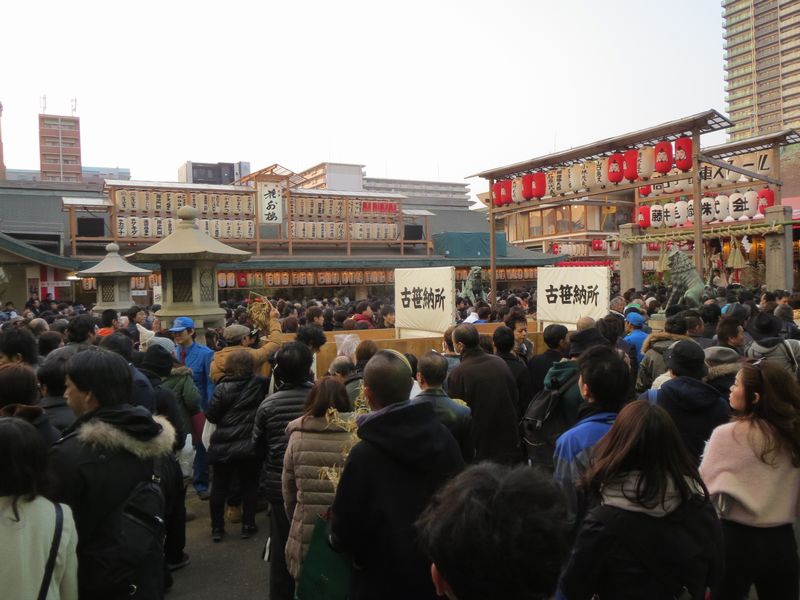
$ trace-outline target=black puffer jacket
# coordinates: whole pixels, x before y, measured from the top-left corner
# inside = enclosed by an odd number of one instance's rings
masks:
[[[206,412],[207,421],[218,425],[211,437],[211,444],[208,450],[208,459],[210,464],[214,464],[251,459],[264,454],[257,454],[253,438],[255,415],[267,392],[267,378],[260,376],[251,377],[225,377],[216,385],[212,402]]]
[[[256,451],[260,453],[266,453],[265,472],[264,480],[267,500],[276,503],[283,503],[282,486],[282,475],[284,456],[288,442],[288,437],[285,430],[289,423],[303,414],[304,405],[313,385],[307,381],[297,385],[285,384],[277,391],[262,401],[256,413],[253,435]]]

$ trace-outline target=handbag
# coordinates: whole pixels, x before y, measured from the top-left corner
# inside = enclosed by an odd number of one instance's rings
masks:
[[[54,503],[56,515],[56,520],[54,533],[49,554],[39,592],[38,600],[45,600],[48,594],[62,535],[63,527],[63,509],[59,503]]]
[[[348,589],[350,577],[350,564],[347,558],[333,549],[328,540],[329,521],[321,516],[317,516],[311,540],[307,554],[303,561],[295,594],[295,600],[344,600]]]

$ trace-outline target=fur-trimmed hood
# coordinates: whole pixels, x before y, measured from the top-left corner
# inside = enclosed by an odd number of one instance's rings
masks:
[[[736,374],[741,367],[741,364],[737,363],[722,364],[717,366],[709,367],[707,376],[703,378],[703,381],[712,381],[717,378],[732,374]]]
[[[170,376],[192,376],[192,370],[188,367],[182,365],[174,367],[171,371]]]
[[[642,345],[642,352],[643,354],[652,349],[661,354],[674,342],[684,340],[691,340],[690,336],[669,333],[661,331],[663,332],[655,332],[649,335]]]
[[[151,459],[168,454],[172,451],[175,438],[175,430],[165,417],[154,415],[150,419],[161,429],[152,428],[155,435],[137,434],[120,425],[101,418],[93,418],[83,423],[77,430],[78,439],[83,443],[101,447],[110,450],[124,450],[142,459]],[[141,419],[143,415],[135,415]]]

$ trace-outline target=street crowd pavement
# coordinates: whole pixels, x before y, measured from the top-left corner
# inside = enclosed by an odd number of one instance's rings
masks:
[[[255,518],[260,531],[249,539],[244,540],[239,537],[241,525],[226,523],[226,535],[220,543],[212,543],[208,502],[201,501],[191,487],[187,491],[186,507],[188,512],[194,513],[197,517],[186,524],[186,551],[192,560],[189,565],[173,573],[174,583],[172,589],[166,596],[169,600],[249,600],[253,598],[268,598],[269,563],[263,561],[263,551],[268,535],[269,518],[265,512],[258,512]]]

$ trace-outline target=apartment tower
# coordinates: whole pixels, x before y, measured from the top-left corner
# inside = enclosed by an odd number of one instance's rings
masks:
[[[731,141],[791,128],[800,128],[800,0],[722,0],[724,23],[726,85],[728,113],[735,125],[729,131]]]
[[[82,182],[82,173],[80,135],[80,117],[39,114],[39,123],[40,168],[42,181]]]

